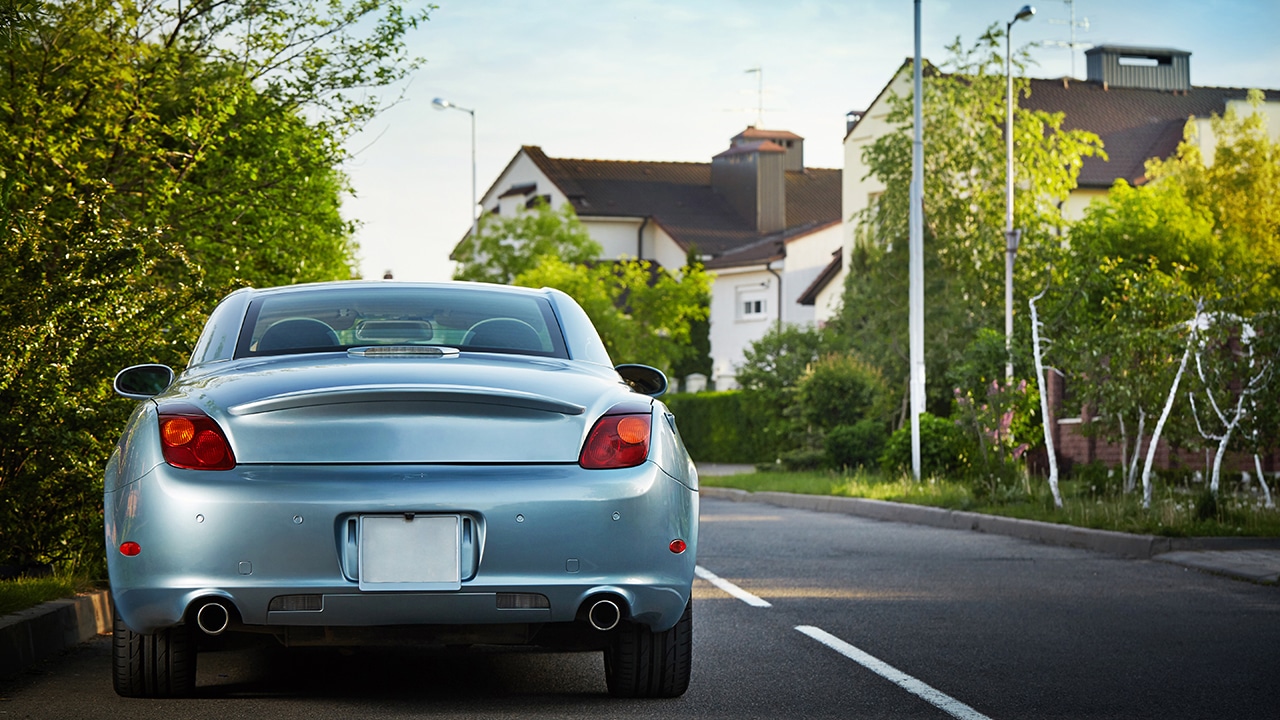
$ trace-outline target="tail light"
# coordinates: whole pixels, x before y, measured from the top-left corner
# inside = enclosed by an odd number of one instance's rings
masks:
[[[177,468],[200,470],[228,470],[235,467],[235,459],[225,435],[215,421],[202,411],[190,405],[170,405],[159,407],[158,415],[162,452],[167,463]]]
[[[651,414],[641,413],[603,416],[593,427],[581,452],[579,463],[585,469],[608,469],[634,467],[644,462],[648,455],[651,432]]]

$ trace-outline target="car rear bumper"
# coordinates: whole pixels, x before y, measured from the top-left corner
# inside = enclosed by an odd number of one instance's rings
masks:
[[[190,619],[193,608],[213,599],[225,603],[240,624],[258,629],[277,627],[364,627],[414,625],[468,625],[572,622],[590,598],[607,595],[622,601],[625,616],[659,631],[675,625],[689,599],[696,553],[698,495],[651,463],[624,470],[586,471],[574,465],[504,466],[241,466],[226,472],[188,471],[162,465],[105,496],[108,565],[114,601],[124,622],[136,632],[151,633]],[[359,521],[362,517],[459,517],[465,537],[460,543],[459,580],[449,589],[361,589]],[[128,558],[118,550],[125,541],[139,544],[140,553]],[[683,539],[689,547],[678,555],[668,548],[672,540]]]

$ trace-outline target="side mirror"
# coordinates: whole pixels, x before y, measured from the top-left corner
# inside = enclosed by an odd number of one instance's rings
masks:
[[[667,378],[660,370],[649,366],[637,364],[622,364],[615,366],[615,369],[626,383],[635,392],[657,398],[664,394],[669,386]]]
[[[159,394],[171,385],[175,377],[174,371],[167,366],[158,364],[144,364],[127,368],[118,373],[114,379],[113,386],[116,393],[124,397],[136,399],[147,399]]]

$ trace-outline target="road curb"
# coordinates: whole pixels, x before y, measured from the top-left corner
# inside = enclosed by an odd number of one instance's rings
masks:
[[[1136,559],[1150,559],[1158,555],[1178,551],[1218,551],[1264,549],[1280,549],[1280,538],[1173,538],[1108,531],[939,508],[871,499],[772,492],[750,492],[738,489],[703,486],[699,491],[704,496],[740,502],[749,501],[799,509],[840,513],[874,519],[1004,535],[1046,544],[1080,548]]]
[[[65,650],[88,640],[97,635],[111,632],[112,616],[109,592],[104,590],[69,598],[49,601],[35,607],[0,617],[0,678],[10,678],[18,675],[36,662],[56,656]]]

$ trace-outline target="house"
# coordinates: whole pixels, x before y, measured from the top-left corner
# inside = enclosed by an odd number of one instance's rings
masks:
[[[1137,186],[1145,182],[1145,164],[1148,159],[1170,157],[1182,140],[1188,119],[1196,122],[1199,143],[1207,161],[1212,162],[1214,141],[1209,121],[1212,114],[1223,115],[1229,107],[1243,113],[1254,111],[1247,101],[1248,88],[1193,87],[1190,81],[1190,52],[1174,49],[1103,45],[1086,50],[1087,79],[1030,79],[1030,96],[1015,99],[1021,108],[1064,113],[1064,129],[1082,129],[1098,134],[1109,158],[1085,157],[1076,189],[1071,192],[1062,210],[1068,219],[1079,219],[1089,203],[1103,197],[1118,178]],[[865,111],[847,115],[841,200],[843,218],[851,218],[874,202],[885,187],[875,178],[869,178],[861,156],[865,148],[895,128],[888,122],[890,97],[911,95],[912,65],[908,58]],[[842,267],[825,285],[814,289],[817,322],[828,320],[843,289],[845,272]],[[1268,115],[1268,126],[1274,137],[1280,138],[1280,90],[1265,90],[1265,103],[1258,111]],[[854,244],[855,222],[847,221],[842,229],[841,247],[847,254]],[[993,236],[993,257],[1003,252],[1003,239],[998,231]]]
[[[815,317],[811,286],[830,268],[840,246],[840,170],[807,168],[803,164],[803,138],[790,132],[748,128],[731,139],[729,147],[706,163],[631,161],[550,158],[537,146],[522,146],[480,200],[484,212],[509,216],[541,199],[556,209],[570,203],[590,236],[602,246],[604,259],[637,258],[654,262],[673,272],[683,266],[692,251],[715,276],[711,294],[710,338],[715,388],[735,388],[734,376],[746,348],[777,323],[810,323]]]
[[[1017,100],[1020,107],[1064,114],[1063,128],[1088,130],[1100,136],[1109,159],[1085,158],[1075,188],[1064,203],[1063,212],[1068,219],[1080,219],[1089,204],[1104,197],[1118,178],[1137,186],[1146,182],[1145,163],[1152,158],[1167,158],[1175,152],[1189,120],[1196,124],[1197,138],[1207,163],[1212,161],[1215,142],[1209,118],[1233,109],[1240,113],[1262,112],[1268,116],[1268,126],[1274,138],[1280,138],[1280,90],[1264,90],[1264,104],[1255,110],[1247,101],[1248,89],[1193,86],[1190,81],[1190,52],[1173,49],[1104,45],[1087,50],[1087,79],[1030,79],[1030,95]],[[865,111],[849,113],[844,144],[845,161],[842,188],[842,215],[849,220],[874,202],[885,187],[875,178],[869,178],[861,157],[865,148],[896,128],[888,122],[890,97],[911,95],[912,63],[908,59]],[[1083,419],[1058,417],[1054,431],[1058,453],[1069,461],[1119,463],[1122,450],[1079,432]],[[818,323],[827,319],[843,288],[846,268],[825,275],[811,290]],[[1190,453],[1173,453],[1162,447],[1161,464],[1180,463],[1194,467],[1197,459]],[[841,234],[841,250],[847,254],[853,248],[855,224],[846,219]],[[1057,408],[1062,406],[1064,389],[1060,376],[1050,378],[1048,393]],[[993,229],[992,256],[997,258],[1005,249],[998,229]]]

